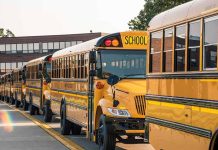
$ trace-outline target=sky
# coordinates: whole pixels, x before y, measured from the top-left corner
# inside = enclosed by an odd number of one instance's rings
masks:
[[[23,36],[46,35],[66,34],[83,33],[89,33],[91,29],[93,32],[99,32],[110,33],[124,31],[129,30],[128,26],[128,22],[132,19],[138,15],[140,10],[143,9],[144,0],[0,0],[0,27],[3,28],[9,29],[17,36]]]

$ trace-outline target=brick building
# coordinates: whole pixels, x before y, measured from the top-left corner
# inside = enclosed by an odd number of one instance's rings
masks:
[[[58,50],[68,47],[99,37],[103,35],[102,33],[84,33],[82,34],[78,34],[58,35],[36,36],[11,37],[10,38],[4,37],[6,38],[0,38],[0,75],[1,75],[10,70],[21,66],[30,60],[46,55],[53,53]]]

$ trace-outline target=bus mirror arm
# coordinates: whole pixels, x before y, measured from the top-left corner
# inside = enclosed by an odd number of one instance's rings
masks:
[[[96,63],[96,51],[90,51],[89,56],[90,63]]]
[[[113,95],[113,107],[117,107],[119,105],[119,101],[115,99],[117,98],[114,96],[116,96],[115,87],[113,86],[111,86],[112,91]]]
[[[89,76],[93,77],[97,75],[97,71],[95,70],[90,70],[89,72]]]

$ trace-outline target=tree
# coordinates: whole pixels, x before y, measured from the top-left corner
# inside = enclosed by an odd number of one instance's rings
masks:
[[[140,11],[138,16],[133,19],[129,21],[128,26],[129,24],[129,29],[134,30],[146,30],[151,19],[156,15],[164,11],[172,8],[176,6],[184,3],[189,1],[191,0],[145,0],[145,2],[144,9]]]
[[[15,36],[12,31],[11,31],[8,29],[4,30],[6,29],[0,28],[0,37],[14,37]]]

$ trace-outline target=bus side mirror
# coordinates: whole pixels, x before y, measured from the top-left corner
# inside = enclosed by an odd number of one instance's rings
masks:
[[[109,76],[109,78],[107,79],[107,83],[112,86],[118,83],[120,79],[119,77],[115,75],[113,75]]]
[[[96,51],[90,51],[89,56],[90,63],[96,63]]]

